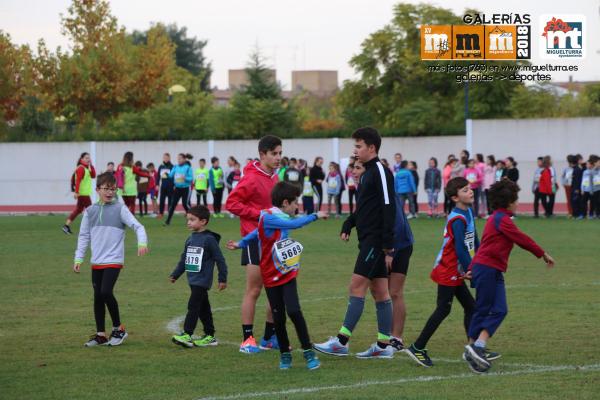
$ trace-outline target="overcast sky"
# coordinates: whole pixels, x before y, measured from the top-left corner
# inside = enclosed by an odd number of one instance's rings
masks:
[[[217,0],[210,1],[201,0],[111,0],[111,8],[120,25],[124,25],[128,31],[148,29],[151,22],[175,23],[188,28],[189,34],[209,41],[204,53],[213,65],[212,86],[227,88],[227,69],[244,68],[250,51],[257,43],[267,57],[270,65],[277,69],[277,78],[288,90],[291,83],[291,71],[297,69],[317,69],[338,70],[340,83],[355,76],[347,61],[360,51],[360,44],[369,34],[381,28],[391,20],[393,5],[399,1],[385,0]],[[539,15],[547,13],[584,14],[587,18],[586,40],[587,55],[585,60],[567,62],[579,66],[579,71],[573,74],[574,80],[600,80],[600,0],[586,0],[527,2],[520,0],[493,1],[489,0],[447,0],[431,2],[435,5],[451,9],[461,16],[465,8],[477,8],[486,13],[528,13],[532,15],[532,42],[540,28]],[[8,32],[16,43],[34,45],[42,37],[51,49],[61,46],[68,49],[69,43],[60,33],[60,13],[66,13],[70,0],[1,0],[0,5],[0,29]],[[554,80],[568,80],[568,73],[554,74]],[[535,44],[532,62],[537,63],[543,62],[538,58]]]

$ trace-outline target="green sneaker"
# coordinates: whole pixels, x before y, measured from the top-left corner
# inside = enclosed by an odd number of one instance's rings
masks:
[[[185,333],[183,333],[179,335],[174,335],[172,338],[173,343],[174,343],[181,346],[190,348],[194,346],[191,336]]]
[[[200,347],[212,346],[216,346],[218,345],[218,341],[217,340],[214,336],[209,335],[205,335],[200,338],[200,339],[192,341],[194,345]]]

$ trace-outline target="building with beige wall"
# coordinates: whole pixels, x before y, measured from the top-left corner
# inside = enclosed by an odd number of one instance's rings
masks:
[[[230,69],[228,72],[228,76],[229,90],[238,90],[244,85],[248,85],[248,79],[246,69]],[[272,82],[276,82],[276,70],[272,69],[267,69],[269,77]]]
[[[296,71],[292,71],[292,91],[307,91],[313,94],[323,96],[329,95],[338,90],[338,72],[334,70],[300,70]]]

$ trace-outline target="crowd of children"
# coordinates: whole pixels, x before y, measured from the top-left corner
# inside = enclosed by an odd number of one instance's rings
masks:
[[[151,193],[153,210],[164,211],[165,200],[169,200],[169,213],[165,223],[169,225],[176,204],[181,200],[186,211],[187,227],[191,232],[169,280],[174,283],[185,272],[191,290],[182,332],[172,337],[173,343],[186,347],[218,345],[208,292],[212,286],[215,264],[218,270],[218,290],[227,288],[227,265],[219,247],[220,235],[207,229],[211,216],[206,204],[189,205],[190,187],[196,190],[198,204],[210,189],[217,203],[226,187],[229,191],[227,210],[240,217],[241,240],[227,240],[228,250],[242,249],[241,263],[246,269],[246,290],[242,307],[242,341],[239,352],[250,354],[273,349],[280,350],[279,369],[286,370],[292,366],[292,355],[286,325],[286,314],[295,326],[308,370],[319,368],[321,363],[314,350],[334,356],[347,356],[353,331],[362,315],[367,291],[374,297],[377,321],[376,341],[366,351],[355,354],[360,358],[392,358],[396,352],[404,352],[423,367],[434,366],[425,346],[448,315],[455,296],[464,310],[465,346],[462,357],[474,373],[485,373],[500,355],[489,350],[487,344],[507,315],[504,278],[513,244],[526,249],[552,267],[555,261],[545,250],[517,228],[512,218],[518,206],[518,172],[514,160],[508,159],[508,168],[500,173],[494,157],[477,155],[477,162],[468,158],[457,168],[458,160],[450,156],[443,172],[437,169],[437,159],[431,158],[425,177],[430,210],[436,209],[439,192],[443,187],[448,206],[442,244],[430,276],[437,285],[437,305],[416,340],[406,347],[403,335],[406,316],[404,287],[414,243],[408,219],[416,215],[414,194],[417,184],[409,162],[396,156],[397,166],[390,170],[378,156],[381,138],[373,128],[361,128],[354,132],[355,151],[347,172],[343,175],[338,165],[331,162],[328,173],[307,168],[305,163],[292,159],[280,168],[282,148],[281,139],[268,135],[259,142],[259,160],[249,160],[243,174],[235,158],[227,160],[232,169],[226,178],[216,156],[211,159],[211,169],[202,158],[196,171],[191,168],[191,155],[178,154],[177,165],[172,165],[168,153],[159,168],[133,161],[133,153],[127,152],[118,168],[103,173],[95,179],[99,203],[84,208],[73,268],[78,273],[90,246],[96,332],[84,346],[120,345],[127,337],[113,289],[124,264],[124,233],[127,225],[136,232],[140,257],[148,252],[148,240],[144,227],[135,219],[130,197],[140,199],[140,215],[147,214],[146,194]],[[290,237],[290,232],[329,215],[325,212],[311,210],[312,196],[318,193],[318,183],[327,184],[328,208],[335,199],[337,216],[342,215],[338,197],[344,187],[356,194],[356,207],[342,225],[340,240],[348,241],[352,230],[356,229],[359,243],[357,260],[349,284],[349,299],[342,325],[338,333],[322,343],[312,343],[300,303],[297,278],[304,246]],[[600,164],[597,157],[591,156],[584,174],[573,156],[571,173],[563,173],[563,181],[571,184],[570,196],[598,200],[594,189]],[[547,215],[551,207],[550,191],[554,194],[557,179],[549,158],[541,158],[532,190],[538,193]],[[264,286],[268,301],[265,333],[258,346],[254,338],[253,324],[256,301]],[[86,187],[95,173],[87,155],[83,153],[78,164],[76,184],[80,197],[92,194]],[[474,219],[483,212],[490,214],[480,241]],[[112,320],[112,331],[107,338],[105,323],[106,308]],[[202,323],[204,335],[197,339],[193,337],[198,321]],[[157,188],[174,191],[171,198],[158,196]],[[297,216],[300,195],[305,206],[305,215]],[[485,197],[485,210],[478,209],[477,201]],[[216,204],[213,217],[220,215],[220,204]],[[404,214],[404,205],[408,199],[409,215]],[[321,168],[322,160],[317,159],[313,168]]]

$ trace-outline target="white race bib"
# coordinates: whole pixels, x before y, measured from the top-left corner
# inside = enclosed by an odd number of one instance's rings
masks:
[[[333,178],[330,178],[328,181],[328,187],[333,190],[337,189],[338,186],[337,179]]]
[[[188,246],[186,250],[185,267],[186,272],[192,272],[196,273],[201,271],[203,254],[204,250],[202,247],[192,246]]]
[[[287,238],[275,242],[273,246],[273,252],[276,269],[282,274],[286,274],[290,272],[299,269],[300,265],[300,257],[304,247],[298,242],[291,238]]]
[[[166,179],[169,177],[170,169],[162,169],[161,172],[161,178]]]
[[[355,184],[354,180],[352,176],[349,176],[347,180],[347,185],[350,186],[355,186]]]
[[[599,185],[600,185],[600,174],[596,173],[595,175],[594,173],[593,180],[593,184],[594,186]]]
[[[464,242],[471,257],[472,258],[474,257],[475,253],[475,233],[473,232],[466,232],[465,234],[465,238]]]
[[[288,180],[291,181],[296,182],[300,180],[300,176],[298,172],[296,171],[289,171],[288,174]]]
[[[184,183],[185,181],[185,174],[179,173],[175,173],[174,176],[174,181],[177,183]]]

